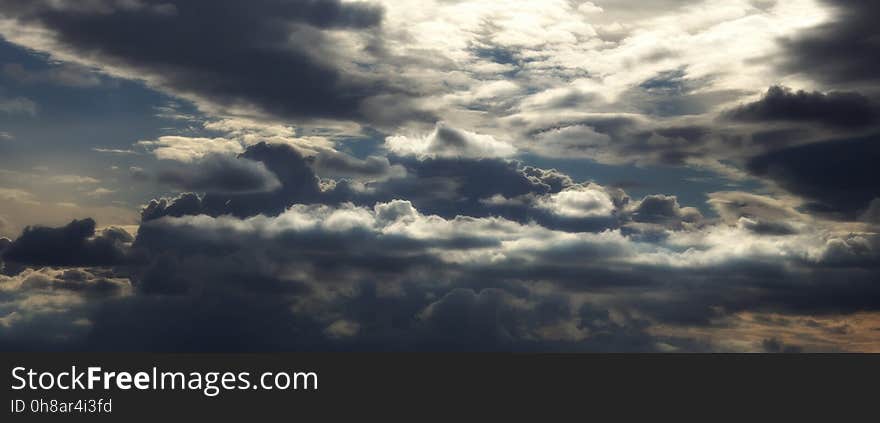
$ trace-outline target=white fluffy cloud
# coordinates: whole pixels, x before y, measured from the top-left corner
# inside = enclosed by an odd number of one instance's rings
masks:
[[[400,155],[409,155],[421,157],[452,157],[475,158],[491,158],[508,157],[516,154],[516,149],[506,142],[500,141],[489,135],[479,134],[451,127],[442,122],[437,124],[433,132],[423,136],[392,136],[385,139],[385,148],[391,152]]]
[[[599,187],[590,185],[586,186],[577,185],[573,187],[548,196],[539,200],[539,206],[548,210],[555,214],[566,217],[576,218],[580,218],[600,216],[609,216],[616,208],[607,192]]]

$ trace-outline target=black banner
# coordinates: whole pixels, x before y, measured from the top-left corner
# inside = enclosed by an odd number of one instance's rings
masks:
[[[701,415],[710,409],[719,415],[739,414],[759,420],[763,409],[787,415],[829,413],[839,405],[837,417],[871,408],[880,361],[879,356],[843,355],[642,355],[402,354],[363,353],[230,355],[224,354],[6,354],[2,356],[5,414],[12,421],[124,420],[192,418],[215,421],[231,421],[266,416],[310,417],[323,420],[348,416],[418,420],[437,415],[468,419],[474,411],[493,416],[531,416],[549,418],[578,412],[585,419],[600,414],[620,417]]]

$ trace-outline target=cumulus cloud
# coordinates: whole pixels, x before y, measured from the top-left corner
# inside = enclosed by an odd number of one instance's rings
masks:
[[[579,186],[552,194],[544,198],[539,201],[539,206],[561,216],[576,218],[580,218],[598,216],[609,216],[615,209],[614,205],[609,195],[602,188],[589,186]]]

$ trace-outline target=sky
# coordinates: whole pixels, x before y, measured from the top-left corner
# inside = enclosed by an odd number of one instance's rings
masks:
[[[0,349],[47,351],[536,351],[619,352],[880,352],[880,26],[880,4],[854,0],[549,0],[517,1],[463,0],[189,0],[0,0]]]

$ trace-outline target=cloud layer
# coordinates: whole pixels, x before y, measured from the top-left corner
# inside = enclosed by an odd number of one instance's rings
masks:
[[[691,0],[637,1],[341,0],[176,1],[168,0],[0,0],[0,48],[8,59],[0,69],[0,350],[259,351],[286,350],[720,351],[880,351],[880,174],[880,94],[875,4],[850,0]]]

